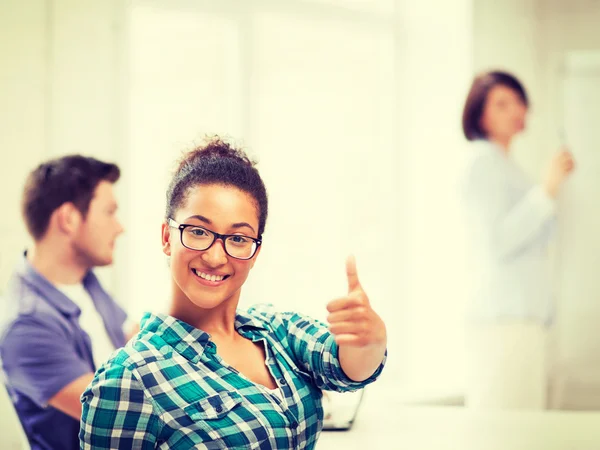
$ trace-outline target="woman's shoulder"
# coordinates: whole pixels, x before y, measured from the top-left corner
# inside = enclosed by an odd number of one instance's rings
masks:
[[[471,164],[486,162],[491,163],[497,163],[503,161],[504,159],[500,149],[497,145],[487,140],[479,139],[468,143],[466,157],[467,161],[471,162]]]
[[[269,303],[258,303],[260,304],[255,304],[246,309],[240,309],[237,311],[236,318],[238,325],[254,324],[255,326],[272,328],[273,324],[281,320],[281,313],[277,311],[274,305]]]
[[[507,159],[496,145],[485,140],[470,141],[468,150],[465,155],[464,170],[464,175],[463,179],[468,188],[473,183],[483,182],[486,183],[492,178],[498,177],[508,169]]]
[[[324,323],[307,315],[300,312],[290,311],[279,311],[271,304],[258,304],[249,308],[246,312],[241,314],[238,312],[237,320],[240,321],[240,317],[245,317],[247,320],[252,321],[255,326],[266,328],[275,332],[280,331],[287,333],[291,330],[311,328],[315,326],[319,328],[328,327]]]
[[[305,322],[312,323],[317,321],[299,312],[277,310],[273,304],[264,303],[262,304],[256,304],[244,311],[238,311],[236,319],[238,325],[243,325],[250,324],[260,328],[270,329],[275,332],[280,331],[285,331],[292,327],[296,326]]]
[[[131,372],[137,372],[138,369],[147,364],[166,359],[166,355],[164,349],[165,343],[160,340],[155,339],[154,336],[142,335],[138,334],[129,341],[125,346],[115,350],[106,362],[99,368],[98,372],[112,369],[116,369]]]
[[[475,149],[476,148],[490,150],[492,150],[496,148],[496,144],[486,139],[474,139],[476,140],[468,141],[468,146]]]
[[[278,310],[272,303],[260,303],[259,304],[255,304],[245,310],[238,310],[238,317],[243,316],[257,320],[267,324],[272,323],[275,321],[282,321],[298,319],[309,319],[307,316],[299,312],[285,310],[285,311]]]

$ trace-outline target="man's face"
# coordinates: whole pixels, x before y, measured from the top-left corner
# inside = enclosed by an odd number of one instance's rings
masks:
[[[73,239],[73,246],[81,259],[90,267],[110,265],[113,261],[114,248],[116,239],[124,230],[116,216],[117,204],[111,182],[101,181],[95,189],[87,214],[74,234]]]

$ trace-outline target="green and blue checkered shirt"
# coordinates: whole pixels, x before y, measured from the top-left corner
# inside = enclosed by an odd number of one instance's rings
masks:
[[[260,306],[236,314],[235,328],[240,335],[255,342],[264,342],[266,352],[266,363],[278,384],[278,393],[252,382],[222,360],[208,334],[170,316],[145,314],[140,333],[98,370],[91,384],[82,395],[83,410],[80,434],[81,449],[279,449],[313,449],[322,427],[323,413],[321,402],[322,390],[353,391],[373,382],[381,373],[385,360],[371,378],[360,383],[349,380],[340,367],[337,344],[323,323],[295,313],[275,313],[271,306]]]

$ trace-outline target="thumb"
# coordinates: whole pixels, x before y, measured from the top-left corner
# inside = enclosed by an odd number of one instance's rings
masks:
[[[355,257],[351,255],[347,258],[346,265],[346,272],[348,280],[348,286],[349,292],[351,292],[359,288],[360,288],[360,284],[357,273]]]

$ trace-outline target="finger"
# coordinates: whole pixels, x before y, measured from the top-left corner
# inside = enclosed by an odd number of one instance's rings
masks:
[[[563,167],[567,170],[571,170],[574,166],[574,162],[572,160],[568,160],[563,163]]]
[[[558,160],[559,163],[563,163],[570,160],[571,158],[571,154],[567,152],[564,152],[559,155],[557,160]]]
[[[358,334],[363,332],[361,327],[355,323],[351,322],[338,322],[330,325],[329,328],[330,332],[335,335],[350,334]]]
[[[327,322],[332,323],[350,321],[354,321],[359,319],[365,316],[367,309],[361,305],[357,307],[347,308],[332,313],[327,316]]]
[[[348,280],[348,285],[349,293],[356,289],[360,288],[360,285],[357,273],[355,257],[351,254],[346,261],[346,272]]]
[[[341,297],[343,298],[336,299],[330,302],[327,306],[327,310],[331,313],[342,310],[362,306],[364,306],[364,303],[362,299],[357,297]]]
[[[335,340],[335,341],[338,345],[357,346],[361,346],[363,343],[363,339],[360,337],[356,335],[352,334],[340,334],[334,336]]]

